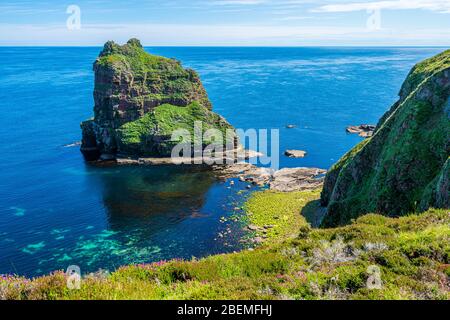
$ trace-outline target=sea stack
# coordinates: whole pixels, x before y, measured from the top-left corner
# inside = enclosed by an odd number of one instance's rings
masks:
[[[172,148],[180,141],[172,141],[172,132],[183,128],[193,134],[195,121],[202,121],[202,133],[209,129],[217,129],[224,133],[224,145],[228,142],[224,132],[234,131],[233,127],[223,118],[212,111],[212,106],[198,74],[194,70],[186,69],[176,60],[153,55],[146,53],[138,39],[130,39],[123,47],[111,41],[107,42],[94,64],[95,79],[94,98],[94,117],[82,123],[82,142],[81,151],[87,160],[114,159],[119,155],[134,157],[170,157]],[[232,144],[237,144],[234,136]]]
[[[365,140],[344,156],[327,174],[321,198],[322,205],[329,209],[324,221],[324,226],[333,226],[345,224],[365,213],[380,213],[390,216],[400,216],[414,212],[422,212],[431,207],[440,208],[450,208],[450,200],[450,54],[450,50],[415,65],[401,88],[399,99],[381,119],[372,137]]]

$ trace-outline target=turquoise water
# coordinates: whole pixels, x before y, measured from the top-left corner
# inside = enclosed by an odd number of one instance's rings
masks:
[[[220,217],[235,215],[244,198],[252,191],[238,192],[246,186],[241,184],[230,187],[229,182],[219,181],[207,172],[193,172],[178,168],[94,168],[85,164],[77,147],[63,147],[80,140],[79,122],[92,116],[93,63],[101,48],[0,48],[0,97],[1,101],[0,134],[0,272],[34,276],[75,264],[81,267],[82,272],[90,272],[101,268],[111,270],[125,264],[150,262],[174,258],[189,258],[241,249],[242,230],[238,224],[220,222]],[[415,63],[443,50],[436,48],[168,48],[146,48],[153,53],[176,58],[199,72],[216,111],[226,117],[235,127],[244,129],[255,128],[280,129],[280,153],[287,149],[300,149],[308,151],[308,158],[292,159],[281,156],[280,163],[282,167],[310,166],[327,168],[361,139],[345,134],[345,127],[352,124],[375,123],[395,100],[402,81]],[[217,237],[229,228],[232,232],[224,237]],[[285,129],[286,124],[296,124],[296,129]]]

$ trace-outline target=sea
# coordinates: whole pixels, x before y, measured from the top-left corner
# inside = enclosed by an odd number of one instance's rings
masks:
[[[33,277],[77,265],[84,274],[102,269],[112,271],[124,265],[149,263],[173,259],[192,259],[244,249],[246,233],[241,224],[242,206],[255,189],[239,181],[220,180],[208,171],[178,167],[95,167],[86,163],[80,153],[78,143],[81,139],[80,122],[93,116],[93,64],[101,47],[0,47],[0,273]],[[278,167],[314,167],[327,169],[363,138],[347,134],[345,128],[350,125],[375,124],[396,100],[403,81],[415,63],[441,52],[445,48],[375,47],[270,48],[266,47],[146,47],[147,52],[176,59],[199,73],[216,112],[222,115],[235,127],[244,130],[279,130]],[[308,155],[300,160],[283,156],[286,149],[306,150]]]

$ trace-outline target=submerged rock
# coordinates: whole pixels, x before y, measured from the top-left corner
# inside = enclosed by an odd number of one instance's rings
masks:
[[[399,216],[413,212],[424,211],[431,207],[450,208],[449,166],[450,144],[450,50],[416,65],[409,74],[400,91],[400,98],[381,119],[372,137],[363,141],[347,154],[328,172],[321,197],[322,205],[329,208],[323,224],[329,226],[344,224],[365,213],[380,213],[391,216]]]
[[[197,73],[190,69],[184,69],[178,61],[146,53],[138,40],[132,39],[122,46],[110,41],[106,43],[102,51],[94,64],[95,79],[94,98],[94,118],[83,122],[81,126],[83,136],[81,150],[87,160],[97,160],[104,154],[113,155],[140,157],[170,157],[172,149],[182,138],[172,140],[172,133],[181,128],[188,132],[192,144],[194,132],[194,122],[202,121],[201,134],[205,133],[208,129],[218,129],[223,135],[223,143],[238,144],[232,127],[225,119],[212,111],[211,103]],[[209,144],[213,141],[211,137],[210,141],[204,141],[202,146]],[[231,132],[231,136],[226,136],[227,129]]]

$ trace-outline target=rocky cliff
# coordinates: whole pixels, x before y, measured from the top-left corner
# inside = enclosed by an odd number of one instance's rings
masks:
[[[425,211],[428,207],[450,208],[450,202],[450,100],[450,50],[415,65],[400,90],[400,98],[381,119],[372,137],[362,142],[342,158],[327,174],[321,198],[322,205],[328,207],[328,213],[323,222],[324,226],[333,226],[347,223],[352,219],[369,212],[376,212],[391,216],[400,216],[410,212]]]
[[[81,123],[83,137],[81,150],[88,160],[95,160],[102,156],[110,158],[117,155],[158,157],[169,156],[176,141],[171,141],[171,135],[173,131],[181,128],[193,133],[194,121],[202,121],[204,130],[215,128],[224,132],[232,127],[225,119],[214,113],[206,92],[197,73],[190,69],[184,69],[178,61],[145,53],[138,39],[132,39],[122,46],[108,41],[94,64],[95,79],[94,98],[94,118]]]

